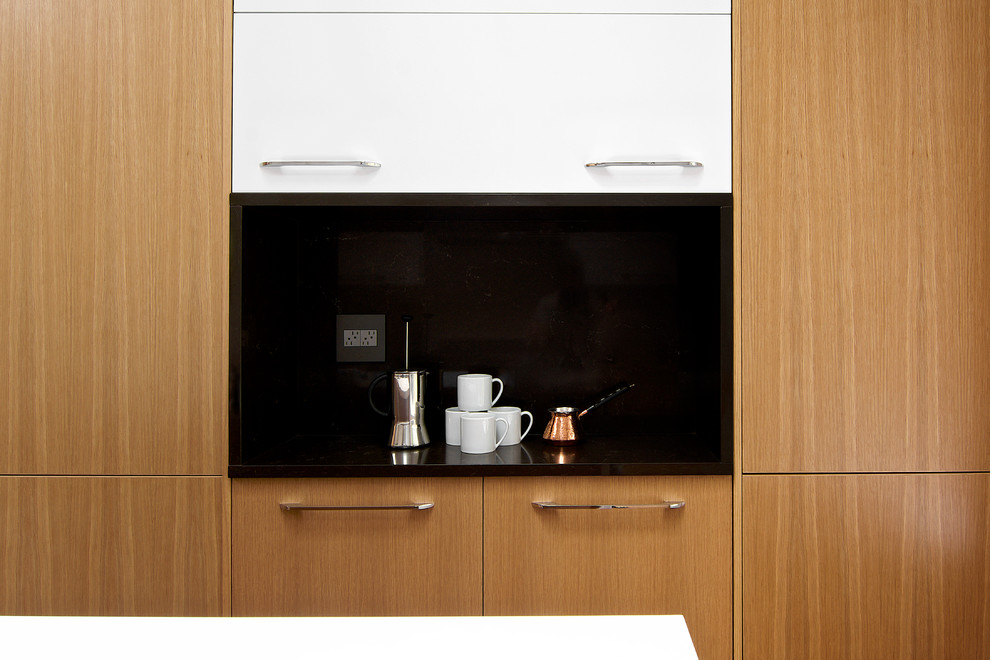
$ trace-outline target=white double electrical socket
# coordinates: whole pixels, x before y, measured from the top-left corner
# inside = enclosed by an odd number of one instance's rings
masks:
[[[386,318],[384,314],[351,315],[339,314],[337,318],[337,343],[336,354],[338,362],[385,362],[385,342]]]

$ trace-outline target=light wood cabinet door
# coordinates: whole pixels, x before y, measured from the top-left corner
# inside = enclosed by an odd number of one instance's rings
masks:
[[[4,520],[0,542],[0,615],[221,616],[224,601],[222,571],[223,479],[219,477],[10,477],[0,477],[0,519]]]
[[[229,75],[229,0],[171,0],[167,2],[121,2],[36,0],[0,4],[0,246],[0,474],[221,474],[225,463],[227,238],[228,158],[225,154]]]
[[[357,479],[233,480],[232,612],[236,616],[433,616],[482,615],[482,487],[480,479],[361,478]],[[279,505],[288,503],[310,506],[373,507],[433,503],[430,509],[314,510],[283,510]]]
[[[685,477],[621,477],[485,478],[485,615],[586,615],[683,614],[701,659],[730,658],[732,653],[731,516],[731,476],[693,476]],[[680,509],[540,510],[532,503],[549,501],[566,505],[653,504],[665,501],[684,501]]]
[[[741,350],[743,470],[747,472],[990,471],[990,287],[990,76],[990,4],[983,0],[932,2],[759,0],[738,6],[739,62],[737,82],[740,180],[737,203],[741,219]]]
[[[945,659],[990,657],[990,474],[921,474],[913,475],[837,475],[749,476],[743,477],[743,649],[745,658],[774,659]]]

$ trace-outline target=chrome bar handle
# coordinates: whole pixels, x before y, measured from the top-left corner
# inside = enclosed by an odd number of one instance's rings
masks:
[[[322,511],[353,510],[426,510],[434,507],[434,503],[428,502],[426,503],[415,503],[398,505],[364,506],[344,506],[322,505],[305,505],[297,503],[279,503],[279,507],[283,511],[316,510]]]
[[[594,167],[599,168],[621,166],[671,167],[698,168],[704,168],[702,163],[695,161],[607,161],[603,162],[586,163],[584,167]]]
[[[287,160],[283,161],[262,161],[259,166],[263,168],[296,167],[313,167],[346,166],[372,168],[378,168],[382,165],[376,162],[355,160]]]
[[[684,508],[686,502],[682,501],[664,501],[656,504],[607,504],[573,505],[560,504],[553,502],[532,502],[533,507],[540,510],[553,509],[574,509],[597,510],[620,509],[653,509],[657,508],[668,509],[677,509]]]

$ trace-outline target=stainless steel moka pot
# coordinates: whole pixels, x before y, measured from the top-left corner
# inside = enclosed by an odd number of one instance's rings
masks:
[[[393,421],[390,436],[389,447],[393,449],[413,449],[422,447],[430,444],[429,436],[424,422],[425,399],[427,370],[409,370],[408,362],[409,352],[409,323],[413,317],[405,315],[401,318],[405,323],[405,369],[392,374],[392,403]]]
[[[389,443],[389,447],[395,449],[413,449],[428,445],[430,441],[423,419],[425,404],[424,405],[427,372],[423,370],[403,370],[392,373],[392,401],[393,419]]]

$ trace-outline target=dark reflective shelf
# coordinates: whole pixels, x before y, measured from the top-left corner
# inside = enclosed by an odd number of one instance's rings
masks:
[[[570,446],[553,446],[539,438],[525,440],[519,445],[501,447],[490,454],[465,454],[458,447],[446,445],[442,438],[421,449],[409,450],[389,450],[380,439],[366,436],[296,436],[255,457],[251,464],[230,465],[229,477],[382,477],[407,476],[427,477],[446,476],[561,476],[696,474],[732,474],[731,463],[720,462],[715,454],[704,447],[712,445],[691,434],[623,437],[592,437]]]

